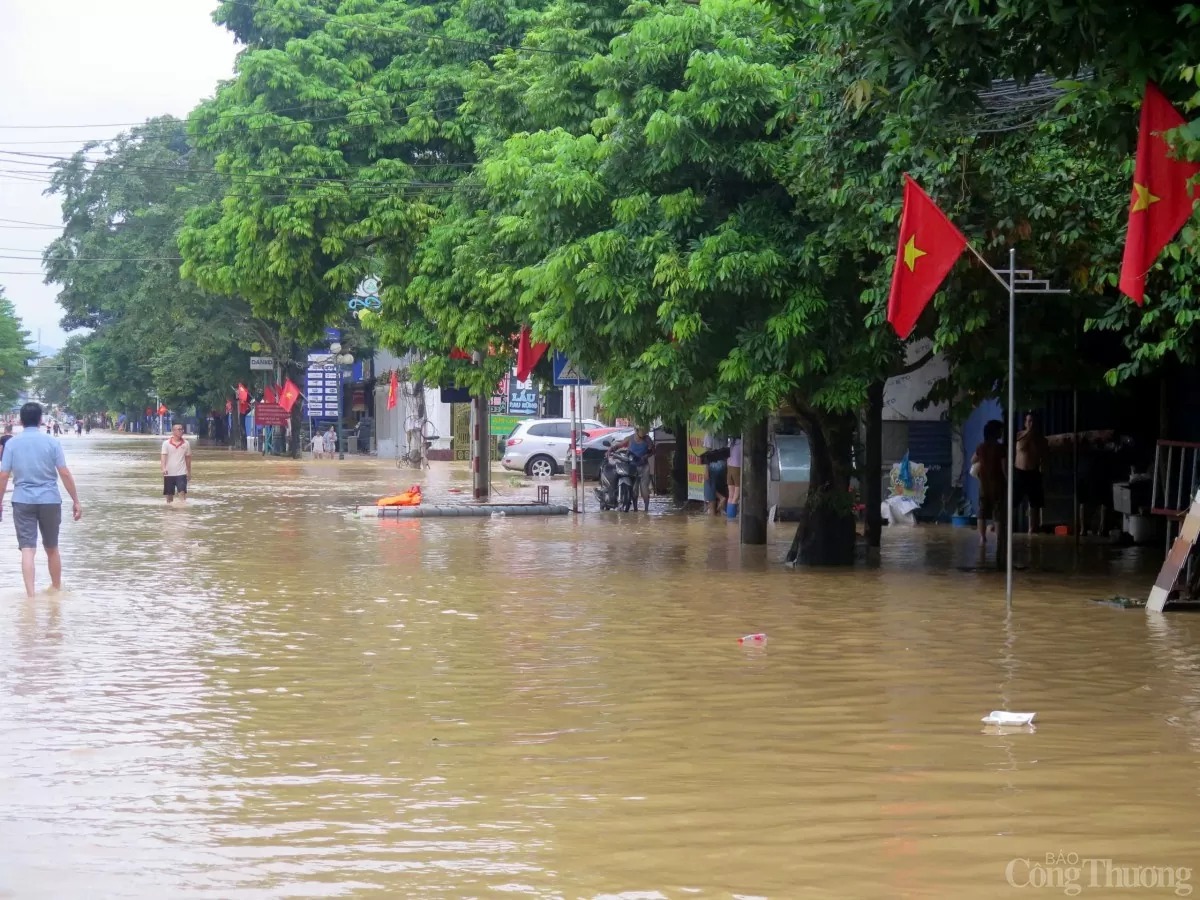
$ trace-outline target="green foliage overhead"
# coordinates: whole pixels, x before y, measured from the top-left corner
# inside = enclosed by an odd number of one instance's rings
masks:
[[[210,154],[228,186],[221,198],[193,212],[181,241],[185,275],[211,291],[248,297],[256,314],[289,324],[305,339],[317,339],[323,326],[339,321],[355,288],[366,275],[382,276],[385,284],[399,288],[408,282],[410,258],[450,197],[450,188],[474,161],[471,124],[456,112],[474,72],[502,47],[518,41],[531,12],[519,4],[408,3],[401,0],[360,0],[337,8],[317,0],[272,4],[224,4],[216,16],[245,44],[234,79],[221,85],[214,99],[194,111],[189,127],[199,148]]]

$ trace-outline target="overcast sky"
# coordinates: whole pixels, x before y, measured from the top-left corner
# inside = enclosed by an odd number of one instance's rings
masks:
[[[58,201],[42,195],[45,183],[32,183],[10,170],[28,170],[2,151],[24,151],[68,155],[86,140],[110,138],[124,128],[109,123],[135,123],[160,114],[185,115],[198,101],[213,94],[217,81],[231,75],[236,49],[231,35],[211,22],[215,0],[0,0],[0,167],[0,256],[32,259],[0,258],[0,282],[36,342],[39,327],[44,347],[61,347],[65,338],[58,324],[62,313],[56,302],[56,286],[42,284],[40,253],[57,231],[19,225],[7,220],[56,225],[62,222]],[[83,128],[47,127],[66,125],[94,126]]]

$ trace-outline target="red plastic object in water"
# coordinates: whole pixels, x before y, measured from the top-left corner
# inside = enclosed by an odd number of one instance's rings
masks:
[[[767,637],[765,633],[754,633],[738,638],[738,644],[755,643],[761,643],[765,642]]]

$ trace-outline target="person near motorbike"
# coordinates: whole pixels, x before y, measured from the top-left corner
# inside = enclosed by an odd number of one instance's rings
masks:
[[[608,451],[608,456],[619,450],[626,450],[637,466],[638,482],[633,499],[633,509],[637,511],[639,494],[644,502],[645,511],[649,510],[650,485],[649,464],[654,452],[654,443],[644,427],[636,427],[633,435],[623,441],[613,444]]]

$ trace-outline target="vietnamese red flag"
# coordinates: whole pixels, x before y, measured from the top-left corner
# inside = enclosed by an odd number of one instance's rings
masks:
[[[549,345],[545,343],[532,344],[530,329],[525,325],[520,332],[518,346],[516,373],[518,381],[527,381],[533,369],[546,351]]]
[[[396,371],[392,370],[387,401],[387,409],[391,410],[395,408],[397,404],[398,394],[398,377]]]
[[[239,413],[243,415],[247,414],[250,408],[249,401],[249,391],[243,384],[239,383],[237,387],[236,396],[237,396]]]
[[[273,404],[277,403],[275,392],[270,386],[265,386],[262,402],[266,404]]]
[[[1185,124],[1185,120],[1156,86],[1148,81],[1141,112],[1135,169],[1126,242],[1119,285],[1121,291],[1133,299],[1139,306],[1143,304],[1146,275],[1163,249],[1170,243],[1192,214],[1194,199],[1188,183],[1200,170],[1200,164],[1174,160],[1162,133]]]
[[[225,410],[226,414],[231,414],[233,408],[231,399],[226,401],[226,406]]]
[[[158,412],[159,416],[164,416],[168,414],[169,410],[165,405],[159,405]]]
[[[888,304],[888,319],[902,340],[910,335],[923,310],[967,245],[967,240],[911,177],[905,174],[905,187],[898,245]]]
[[[294,382],[289,378],[287,378],[279,396],[279,402],[283,409],[290,414],[301,394],[300,390]]]
[[[448,356],[452,360],[466,360],[468,361],[472,359],[472,355],[469,353],[458,348],[453,348]]]

